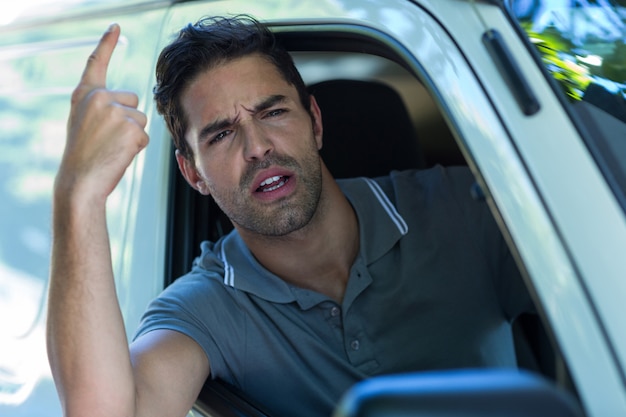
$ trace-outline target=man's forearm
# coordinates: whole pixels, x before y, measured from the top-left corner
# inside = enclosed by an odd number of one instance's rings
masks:
[[[49,357],[66,415],[94,415],[99,412],[103,415],[130,416],[134,407],[134,383],[125,330],[117,298],[112,269],[104,202],[73,202],[65,198],[55,198],[53,218],[53,242],[49,298],[47,335]]]

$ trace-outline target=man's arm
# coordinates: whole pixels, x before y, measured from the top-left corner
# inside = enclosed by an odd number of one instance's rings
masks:
[[[107,90],[105,83],[108,64],[120,34],[119,26],[113,24],[104,35],[89,59],[79,84],[72,96],[66,147],[56,179],[53,200],[53,237],[47,333],[49,359],[65,415],[70,416],[103,416],[168,415],[185,415],[208,373],[208,360],[199,346],[189,338],[175,332],[161,331],[144,336],[134,344],[132,360],[114,284],[109,238],[106,223],[106,201],[137,153],[147,145],[148,137],[144,130],[147,122],[145,115],[137,109],[138,99],[134,93]],[[157,408],[164,398],[171,402],[167,408]],[[168,395],[173,391],[185,391],[187,395]]]

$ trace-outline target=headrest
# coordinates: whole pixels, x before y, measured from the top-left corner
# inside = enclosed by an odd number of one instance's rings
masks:
[[[422,168],[424,164],[414,127],[400,95],[391,87],[380,82],[347,80],[332,80],[310,85],[308,90],[314,95],[321,110],[324,129],[323,144],[321,155],[332,174],[337,178],[356,177],[360,176],[373,177],[386,175],[392,170],[400,170],[412,168]]]

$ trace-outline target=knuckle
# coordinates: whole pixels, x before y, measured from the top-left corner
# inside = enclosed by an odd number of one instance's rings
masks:
[[[120,96],[129,107],[135,108],[137,107],[139,102],[139,98],[137,94],[133,92],[127,91],[120,91]]]
[[[137,127],[136,129],[132,129],[126,132],[125,138],[126,138],[123,142],[124,152],[130,154],[136,154],[146,147],[148,143],[148,135],[141,129]]]
[[[148,145],[149,141],[149,137],[146,133],[142,131],[142,133],[140,136],[139,146],[139,150],[143,149],[144,148]]]
[[[81,102],[85,95],[86,94],[84,86],[80,85],[78,85],[73,91],[70,98],[71,105],[74,106]]]
[[[148,120],[146,115],[143,113],[141,113],[139,117],[139,122],[142,128],[145,128],[147,125]]]
[[[126,112],[123,106],[122,106],[117,103],[108,103],[108,112],[113,119],[125,120],[126,116]]]
[[[104,105],[108,104],[110,100],[109,98],[109,94],[107,90],[101,88],[97,88],[95,89],[94,89],[89,93],[90,99],[93,102],[97,105]]]
[[[92,111],[98,113],[103,114],[103,112],[109,112],[114,115],[116,113],[111,111],[116,106],[110,106],[113,104],[111,100],[110,96],[107,90],[100,88],[96,88],[98,89],[93,89],[86,93],[85,98],[85,106],[87,109],[87,111]]]

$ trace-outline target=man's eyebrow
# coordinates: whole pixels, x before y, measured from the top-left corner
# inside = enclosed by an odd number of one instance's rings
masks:
[[[206,140],[208,136],[214,133],[222,130],[228,127],[233,125],[236,121],[237,118],[233,119],[219,119],[212,122],[208,124],[199,131],[198,138],[198,142],[202,142]]]
[[[256,113],[267,109],[279,103],[283,102],[287,100],[287,97],[283,95],[271,95],[259,103],[255,106],[253,112]]]
[[[230,119],[219,119],[209,123],[201,129],[198,135],[198,142],[204,142],[211,135],[216,132],[223,130],[228,127],[231,126],[237,122],[238,117]],[[286,101],[287,97],[283,95],[271,95],[263,100],[255,106],[251,112],[255,114],[267,109],[279,103]]]

